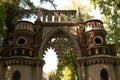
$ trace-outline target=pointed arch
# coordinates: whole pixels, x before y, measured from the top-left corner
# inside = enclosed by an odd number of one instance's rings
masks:
[[[100,73],[101,80],[108,80],[108,73],[106,69],[102,69]]]
[[[59,28],[56,28],[49,32],[49,33],[45,38],[45,40],[44,38],[40,47],[38,56],[42,58],[43,56],[42,57],[44,49],[44,48],[47,42],[47,40],[48,42],[51,37],[52,36],[59,31],[63,33],[68,37],[70,38],[70,41],[71,39],[74,44],[74,48],[75,47],[77,53],[77,57],[81,57],[82,53],[81,55],[81,50],[78,42],[75,38],[71,33],[66,30],[68,29],[61,27],[57,27]]]
[[[14,71],[12,76],[12,80],[20,80],[21,76],[20,72],[17,70],[15,71]]]

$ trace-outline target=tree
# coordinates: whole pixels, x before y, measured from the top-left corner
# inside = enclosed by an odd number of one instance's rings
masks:
[[[72,77],[71,74],[71,69],[70,71],[69,67],[65,66],[67,67],[63,67],[65,68],[62,70],[63,75],[62,79],[65,80],[75,80],[75,77],[74,79],[70,78]]]
[[[56,75],[56,71],[52,71],[48,74],[49,80],[61,80],[60,76],[57,74]]]
[[[38,14],[38,10],[42,8],[38,8],[29,0],[8,0],[10,1],[6,0],[1,0],[0,3],[0,22],[1,20],[0,24],[1,22],[0,27],[0,38],[1,36],[3,37],[4,35],[4,47],[7,47],[7,44],[9,47],[9,41],[12,41],[13,39],[12,34],[11,34],[13,31],[15,27],[15,25],[17,21],[22,19],[24,18],[28,18],[34,15],[37,15]],[[54,5],[52,0],[40,0],[40,2],[46,1],[47,3],[47,1]],[[3,28],[5,27],[6,29]]]
[[[7,28],[7,34],[11,34],[9,33],[13,32],[15,25],[15,23],[19,20],[23,18],[28,18],[32,16],[33,14],[37,14],[38,8],[29,0],[8,0],[10,1],[6,0],[1,0],[3,1],[0,1],[1,4],[0,5],[3,7],[4,7],[5,13],[5,15],[0,14],[0,16],[4,17],[6,18],[1,18],[4,20],[0,20],[4,23],[6,23],[1,27],[6,26]],[[40,0],[41,4],[43,1],[48,2],[50,2],[55,8],[55,3],[54,5],[53,0]],[[4,9],[0,10],[0,12],[3,12],[3,10]]]
[[[71,6],[65,6],[61,9],[73,10],[77,10],[77,13],[76,18],[79,19],[80,18],[86,21],[92,18],[94,16],[90,16],[88,13],[91,9],[91,8],[87,6],[82,4],[82,0],[71,0],[71,4],[72,2]]]
[[[26,3],[26,5],[30,7],[33,8],[34,8],[33,4],[28,0],[23,0],[21,1],[21,0],[18,1],[14,0],[9,0],[8,2],[2,1],[1,2],[2,6],[5,8],[6,18],[7,19],[3,20],[5,24],[4,26],[6,26],[7,30],[7,34],[11,33],[13,30],[15,26],[15,24],[17,21],[18,20],[22,18],[24,18],[22,17],[26,15],[29,16],[28,12],[29,13],[30,13],[29,10],[27,10],[20,6],[20,3],[23,3],[22,1],[25,1],[24,2],[25,3]],[[27,4],[28,3],[28,5]]]
[[[68,79],[69,77],[69,80],[79,80],[78,77],[77,64],[77,59],[76,61],[77,57],[76,59],[76,54],[73,53],[72,48],[68,48],[68,50],[64,53],[64,57],[63,58],[59,58],[58,61],[58,67],[57,72],[59,75],[60,76]],[[65,74],[68,70],[69,75],[65,75]],[[65,80],[66,80],[66,79],[65,78]]]
[[[99,7],[101,11],[101,15],[102,13],[104,15],[104,19],[103,20],[106,25],[105,26],[108,32],[107,39],[108,43],[112,43],[116,44],[117,49],[117,53],[120,54],[120,36],[119,38],[120,34],[119,31],[120,33],[120,2],[117,0],[91,0],[91,3],[94,4],[95,9],[97,7]]]

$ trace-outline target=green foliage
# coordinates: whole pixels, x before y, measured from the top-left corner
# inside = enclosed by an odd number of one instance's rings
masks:
[[[88,13],[91,9],[91,8],[87,6],[82,4],[82,0],[71,0],[72,5],[70,6],[65,6],[61,9],[73,10],[77,10],[77,13],[76,18],[79,19],[80,17],[79,16],[81,15],[81,18],[86,21],[92,18],[94,16],[90,16]],[[80,15],[79,14],[80,11]]]
[[[0,26],[0,30],[0,34],[2,34],[6,31],[4,30],[3,29],[3,25],[4,26],[8,27],[7,28],[7,29],[6,33],[9,34],[12,32],[13,32],[13,31],[15,27],[16,22],[20,19],[24,18],[28,18],[32,16],[33,14],[37,14],[38,8],[29,0],[1,0],[0,3],[0,19],[2,24],[0,25],[1,26],[2,26],[1,28]],[[52,3],[53,5],[53,1],[51,0],[40,0],[40,2],[46,1],[47,3],[47,1]],[[2,6],[4,7],[1,7]]]
[[[66,80],[78,80],[77,68],[76,55],[72,52],[72,48],[68,48],[68,50],[64,53],[64,57],[63,58],[59,58],[58,61],[58,70],[57,71],[59,75],[60,76],[64,78]],[[66,74],[67,72],[67,76]],[[70,79],[68,79],[68,78],[69,78]]]
[[[103,19],[104,24],[105,22],[105,27],[108,32],[107,38],[107,42],[109,43],[113,43],[116,44],[117,49],[117,53],[120,54],[120,36],[119,38],[120,34],[119,31],[120,33],[120,4],[119,0],[91,0],[91,3],[94,4],[95,8],[98,6],[100,8],[101,12],[104,16]]]
[[[57,75],[55,71],[53,71],[48,74],[49,78],[49,80],[61,80],[61,79],[58,74]]]
[[[15,24],[17,21],[18,20],[24,17],[30,17],[30,11],[28,10],[26,10],[15,5],[6,3],[3,5],[5,5],[6,11],[6,19],[5,23],[6,21],[6,26],[8,29],[8,33],[10,33],[14,30]]]
[[[71,71],[69,68],[70,67],[64,67],[64,70],[63,68],[62,72],[64,76],[63,75],[62,79],[67,80],[71,80]],[[76,80],[74,79],[72,79],[72,80]]]
[[[2,3],[4,6],[6,10],[6,17],[5,24],[7,28],[7,32],[8,34],[12,32],[14,30],[15,24],[17,21],[18,20],[23,18],[24,17],[30,17],[30,14],[32,14],[32,11],[30,11],[34,8],[35,8],[33,4],[28,0],[24,0],[22,1],[13,2],[7,3],[9,2],[4,2]],[[26,6],[30,8],[31,9],[25,9],[25,8],[20,6],[20,3],[24,5],[23,6]],[[23,3],[24,1],[24,4]]]
[[[7,34],[11,33],[13,30],[15,26],[16,21],[22,18],[23,18],[24,15],[28,13],[29,12],[24,9],[25,8],[20,7],[19,3],[20,5],[20,0],[19,1],[13,0],[6,1],[4,0],[2,1],[0,1],[1,5],[0,3],[0,19],[2,24],[0,25],[1,27],[0,26],[1,30],[0,28],[0,34],[3,34],[5,32],[4,27],[5,25],[7,29],[6,33],[7,31]],[[27,5],[30,5],[30,1],[29,3],[28,0],[23,0],[25,1],[29,4]],[[31,5],[33,6],[32,3]]]

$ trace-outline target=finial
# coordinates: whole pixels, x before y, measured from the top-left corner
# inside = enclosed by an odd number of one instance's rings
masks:
[[[79,6],[78,8],[78,21],[80,22],[84,22],[84,20],[82,18],[81,12]]]
[[[40,8],[38,8],[37,19],[37,20],[41,20],[42,12]]]
[[[79,6],[78,8],[78,16],[81,21],[82,19],[81,12]]]

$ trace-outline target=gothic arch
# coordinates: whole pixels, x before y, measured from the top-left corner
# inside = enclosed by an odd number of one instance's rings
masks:
[[[12,80],[20,80],[21,76],[20,72],[17,70],[15,71],[14,71],[12,76]]]
[[[80,47],[77,40],[75,38],[71,33],[66,30],[68,29],[61,27],[57,27],[59,28],[56,28],[50,31],[49,33],[45,38],[45,40],[44,38],[40,47],[38,56],[42,58],[43,57],[44,49],[44,48],[46,44],[49,40],[51,37],[52,36],[58,32],[59,31],[63,33],[68,37],[70,38],[70,39],[74,44],[75,50],[76,48],[76,53],[77,57],[81,57],[82,54],[81,51]]]
[[[108,80],[108,73],[106,69],[102,69],[100,73],[101,80]]]

